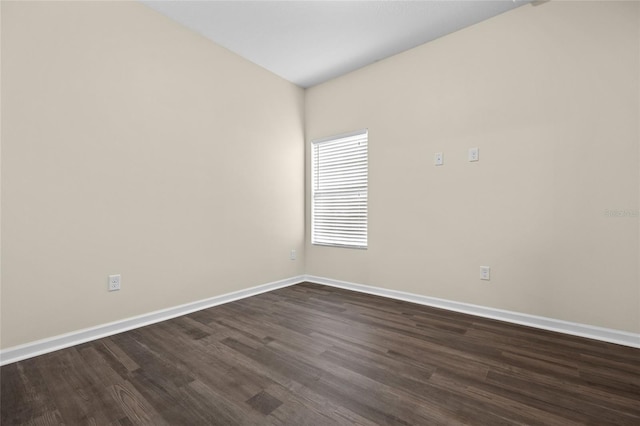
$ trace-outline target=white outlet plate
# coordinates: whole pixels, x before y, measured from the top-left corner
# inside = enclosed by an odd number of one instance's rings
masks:
[[[121,277],[120,273],[115,275],[109,275],[108,278],[108,291],[116,291],[120,290],[121,286]]]
[[[443,154],[442,152],[438,152],[434,154],[434,165],[438,166],[443,165]]]
[[[479,148],[475,147],[476,148],[470,148],[468,152],[468,161],[470,162],[474,162],[479,161]]]
[[[490,279],[490,269],[492,269],[488,266],[480,266],[480,279],[489,281]]]
[[[290,252],[290,260],[296,260],[297,256],[297,253],[295,249],[292,249]]]

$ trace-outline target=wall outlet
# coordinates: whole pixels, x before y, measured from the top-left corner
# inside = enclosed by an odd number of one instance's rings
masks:
[[[115,275],[109,275],[108,280],[108,291],[116,291],[120,290],[121,286],[121,276],[122,275],[119,274]]]
[[[490,280],[490,267],[488,266],[480,266],[480,279],[483,280]]]
[[[297,253],[295,249],[292,249],[290,252],[290,260],[296,260],[297,256]]]
[[[470,162],[474,162],[479,161],[479,148],[475,147],[476,148],[470,148],[468,152],[468,161]]]

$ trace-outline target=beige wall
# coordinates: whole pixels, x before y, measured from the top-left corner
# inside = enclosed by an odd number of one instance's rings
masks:
[[[367,251],[306,246],[306,273],[314,275],[632,332],[640,332],[639,236],[638,217],[605,217],[605,210],[637,210],[639,206],[638,152],[639,136],[639,4],[635,2],[550,2],[537,7],[522,7],[306,91],[306,139],[310,140],[362,128],[369,128],[370,194],[369,247]],[[479,265],[492,266],[491,282],[479,281]],[[480,147],[480,162],[466,162],[467,148]],[[433,167],[433,153],[444,151],[445,166]]]
[[[637,217],[607,218],[603,211],[639,209],[640,18],[639,3],[548,3],[538,7],[526,6],[306,91],[306,123],[303,91],[136,3],[6,2],[1,3],[1,254],[0,348],[8,347],[301,274],[309,274],[634,332],[640,332],[640,230]],[[370,248],[364,251],[304,246],[303,126],[308,140],[367,127],[370,132]],[[122,273],[123,290],[107,293],[106,276]],[[492,266],[492,281],[478,280],[479,265]],[[481,162],[467,163],[466,150],[478,145]],[[432,167],[433,152],[445,152],[445,166]],[[287,259],[291,248],[298,249],[298,262]]]
[[[303,261],[289,261],[289,250],[296,248],[303,257],[304,219],[303,90],[217,46],[136,2],[26,2],[2,2],[2,298],[1,315],[3,348],[302,274]],[[122,273],[122,291],[107,293],[107,274]]]

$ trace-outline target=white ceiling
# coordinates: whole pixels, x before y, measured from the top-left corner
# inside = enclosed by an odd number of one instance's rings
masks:
[[[419,1],[238,1],[200,1],[178,0],[165,1],[141,0],[141,2],[243,57],[302,87],[310,87],[494,16],[525,4],[531,0]]]

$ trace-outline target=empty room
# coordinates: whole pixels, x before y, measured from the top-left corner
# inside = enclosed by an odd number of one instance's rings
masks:
[[[27,1],[1,0],[0,11],[0,425],[640,425],[640,1]]]

